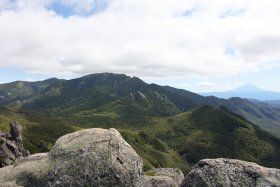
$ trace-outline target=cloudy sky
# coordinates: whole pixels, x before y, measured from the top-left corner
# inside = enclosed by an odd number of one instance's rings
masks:
[[[51,77],[65,78],[67,79],[93,73],[105,72],[124,73],[131,76],[137,76],[149,82],[153,82],[164,85],[169,85],[194,91],[217,91],[230,89],[247,83],[251,83],[266,89],[280,91],[280,21],[280,0],[213,0],[209,1],[201,0],[45,0],[0,0],[0,82],[4,83],[16,80],[39,80]]]

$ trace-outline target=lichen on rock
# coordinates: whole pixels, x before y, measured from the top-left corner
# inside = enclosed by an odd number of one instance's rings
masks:
[[[146,175],[143,175],[140,185],[142,187],[179,187],[182,182],[184,178],[184,176],[181,170],[174,168],[156,168],[146,172]]]
[[[272,168],[265,168],[254,163],[233,159],[229,159],[219,158],[217,159],[205,159],[198,162],[188,174],[185,178],[181,186],[182,187],[192,187],[201,186],[214,187],[219,186],[223,187],[232,186],[251,186],[258,187],[269,186],[280,187],[280,170]]]
[[[143,161],[132,148],[121,136],[119,132],[114,129],[108,129],[110,130],[94,128],[79,131],[63,136],[57,140],[52,150],[48,153],[35,154],[20,160],[14,165],[0,169],[0,173],[6,173],[4,174],[0,174],[0,182],[4,184],[16,184],[16,186],[96,186],[105,187],[110,186],[129,187],[138,186],[138,182],[142,172]]]

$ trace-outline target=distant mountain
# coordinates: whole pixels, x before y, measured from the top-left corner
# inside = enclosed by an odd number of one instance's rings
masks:
[[[235,89],[223,92],[215,92],[205,93],[201,93],[201,95],[208,96],[214,96],[227,99],[233,97],[239,97],[243,98],[256,99],[261,101],[266,100],[280,100],[280,92],[269,91],[261,89],[253,85],[249,84],[247,84]]]

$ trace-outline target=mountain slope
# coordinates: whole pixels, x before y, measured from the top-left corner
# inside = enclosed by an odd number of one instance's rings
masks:
[[[230,110],[240,115],[245,117],[246,119],[272,134],[278,137],[280,137],[280,111],[264,103],[260,102],[256,103],[257,102],[250,102],[249,100],[238,98],[230,98],[225,106]]]
[[[162,126],[156,125],[152,127],[147,127],[146,132],[163,140],[171,147],[175,149],[182,157],[190,163],[193,164],[204,158],[220,158],[218,157],[233,158],[255,162],[272,167],[280,167],[280,160],[279,156],[280,144],[280,140],[272,136],[266,132],[248,122],[242,117],[228,111],[223,108],[219,109],[208,106],[204,106],[187,113],[180,114],[167,119],[166,124],[162,124]]]
[[[21,109],[29,111],[36,111],[47,112],[48,114],[59,115],[67,115],[72,114],[78,112],[82,110],[92,109],[105,104],[113,101],[121,97],[129,94],[138,90],[147,84],[139,79],[134,77],[132,78],[125,75],[119,74],[104,73],[102,74],[95,74],[75,79],[64,81],[53,85],[43,92],[28,100],[21,107]]]
[[[0,106],[8,105],[8,104],[12,103],[16,104],[33,97],[42,92],[48,87],[58,82],[63,81],[55,78],[51,78],[53,79],[49,79],[42,81],[34,82],[18,81],[10,83],[4,84],[0,84]]]
[[[280,107],[280,100],[269,100],[267,101],[263,101],[263,103],[265,103],[274,108],[278,109],[279,111]]]
[[[187,172],[190,168],[188,164],[192,165],[202,158],[214,158],[218,157],[233,158],[256,162],[265,166],[280,168],[280,159],[278,155],[280,154],[280,140],[267,133],[244,119],[244,118],[223,108],[216,108],[208,106],[204,106],[191,111],[164,117],[152,117],[146,118],[145,124],[140,120],[140,115],[134,119],[134,124],[128,124],[120,118],[119,123],[117,127],[123,136],[144,160],[146,170],[156,167],[178,167]],[[8,130],[7,125],[10,120],[18,120],[23,124],[24,130],[24,142],[26,147],[34,153],[42,151],[42,148],[40,144],[41,140],[45,141],[49,148],[52,146],[56,138],[62,135],[79,129],[83,126],[75,122],[70,118],[54,118],[50,119],[46,116],[24,113],[20,113],[6,109],[0,109],[0,130]],[[114,124],[108,126],[110,119],[105,117],[103,123],[90,124],[90,127],[115,127]]]
[[[120,126],[139,125],[134,119],[141,121],[144,125],[151,117],[160,116],[168,116],[192,110],[192,109],[206,105],[217,106],[224,106],[233,112],[243,116],[250,121],[278,137],[280,137],[280,110],[261,103],[254,103],[240,98],[224,99],[220,99],[212,96],[206,97],[184,90],[165,86],[161,86],[154,84],[148,84],[135,77],[131,77],[121,74],[101,73],[99,74],[94,74],[71,80],[57,81],[44,87],[39,91],[28,94],[26,99],[22,99],[21,102],[11,99],[7,106],[15,109],[32,112],[41,113],[45,115],[60,117],[67,117],[72,119],[77,123],[89,127],[99,123],[110,125]],[[255,90],[251,87],[243,90],[248,91]],[[23,88],[28,89],[24,86],[19,88],[19,93]],[[17,90],[18,88],[12,88]]]
[[[9,132],[10,129],[9,124],[12,121],[19,121],[23,128],[23,141],[24,147],[32,153],[45,152],[53,146],[56,140],[60,137],[64,135],[81,129],[80,126],[72,122],[72,120],[67,118],[62,119],[60,118],[50,118],[41,114],[39,115],[35,113],[28,113],[15,111],[2,107],[0,110],[0,132]],[[189,164],[179,156],[179,154],[172,149],[164,142],[155,137],[145,136],[141,130],[134,131],[124,128],[118,129],[121,133],[124,138],[130,143],[137,152],[143,158],[144,162],[144,171],[154,168],[152,167],[173,167],[180,168],[186,172],[190,170]],[[103,126],[101,124],[99,127]]]
[[[74,125],[71,121],[67,121],[66,119],[58,119],[50,118],[47,116],[39,115],[35,113],[29,113],[11,110],[4,107],[0,107],[0,131],[5,132],[9,132],[10,129],[9,125],[11,121],[19,121],[23,128],[23,141],[24,145],[31,153],[42,152],[46,152],[46,149],[51,147],[55,142],[58,138],[65,134],[73,132],[80,129],[80,128]],[[42,147],[41,143],[42,140],[46,143],[46,147]]]

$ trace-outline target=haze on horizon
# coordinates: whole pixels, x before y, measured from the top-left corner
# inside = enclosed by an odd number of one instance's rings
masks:
[[[250,83],[267,90],[280,91],[279,79],[280,63],[280,26],[278,22],[280,1],[276,0],[259,1],[255,0],[227,0],[202,1],[188,0],[157,0],[153,1],[143,0],[32,0],[0,0],[0,82],[9,82],[17,80],[39,80],[54,77],[70,79],[88,74],[104,72],[122,73],[132,76],[136,76],[148,82],[153,82],[163,85],[168,85],[197,92],[221,91],[228,90]]]

